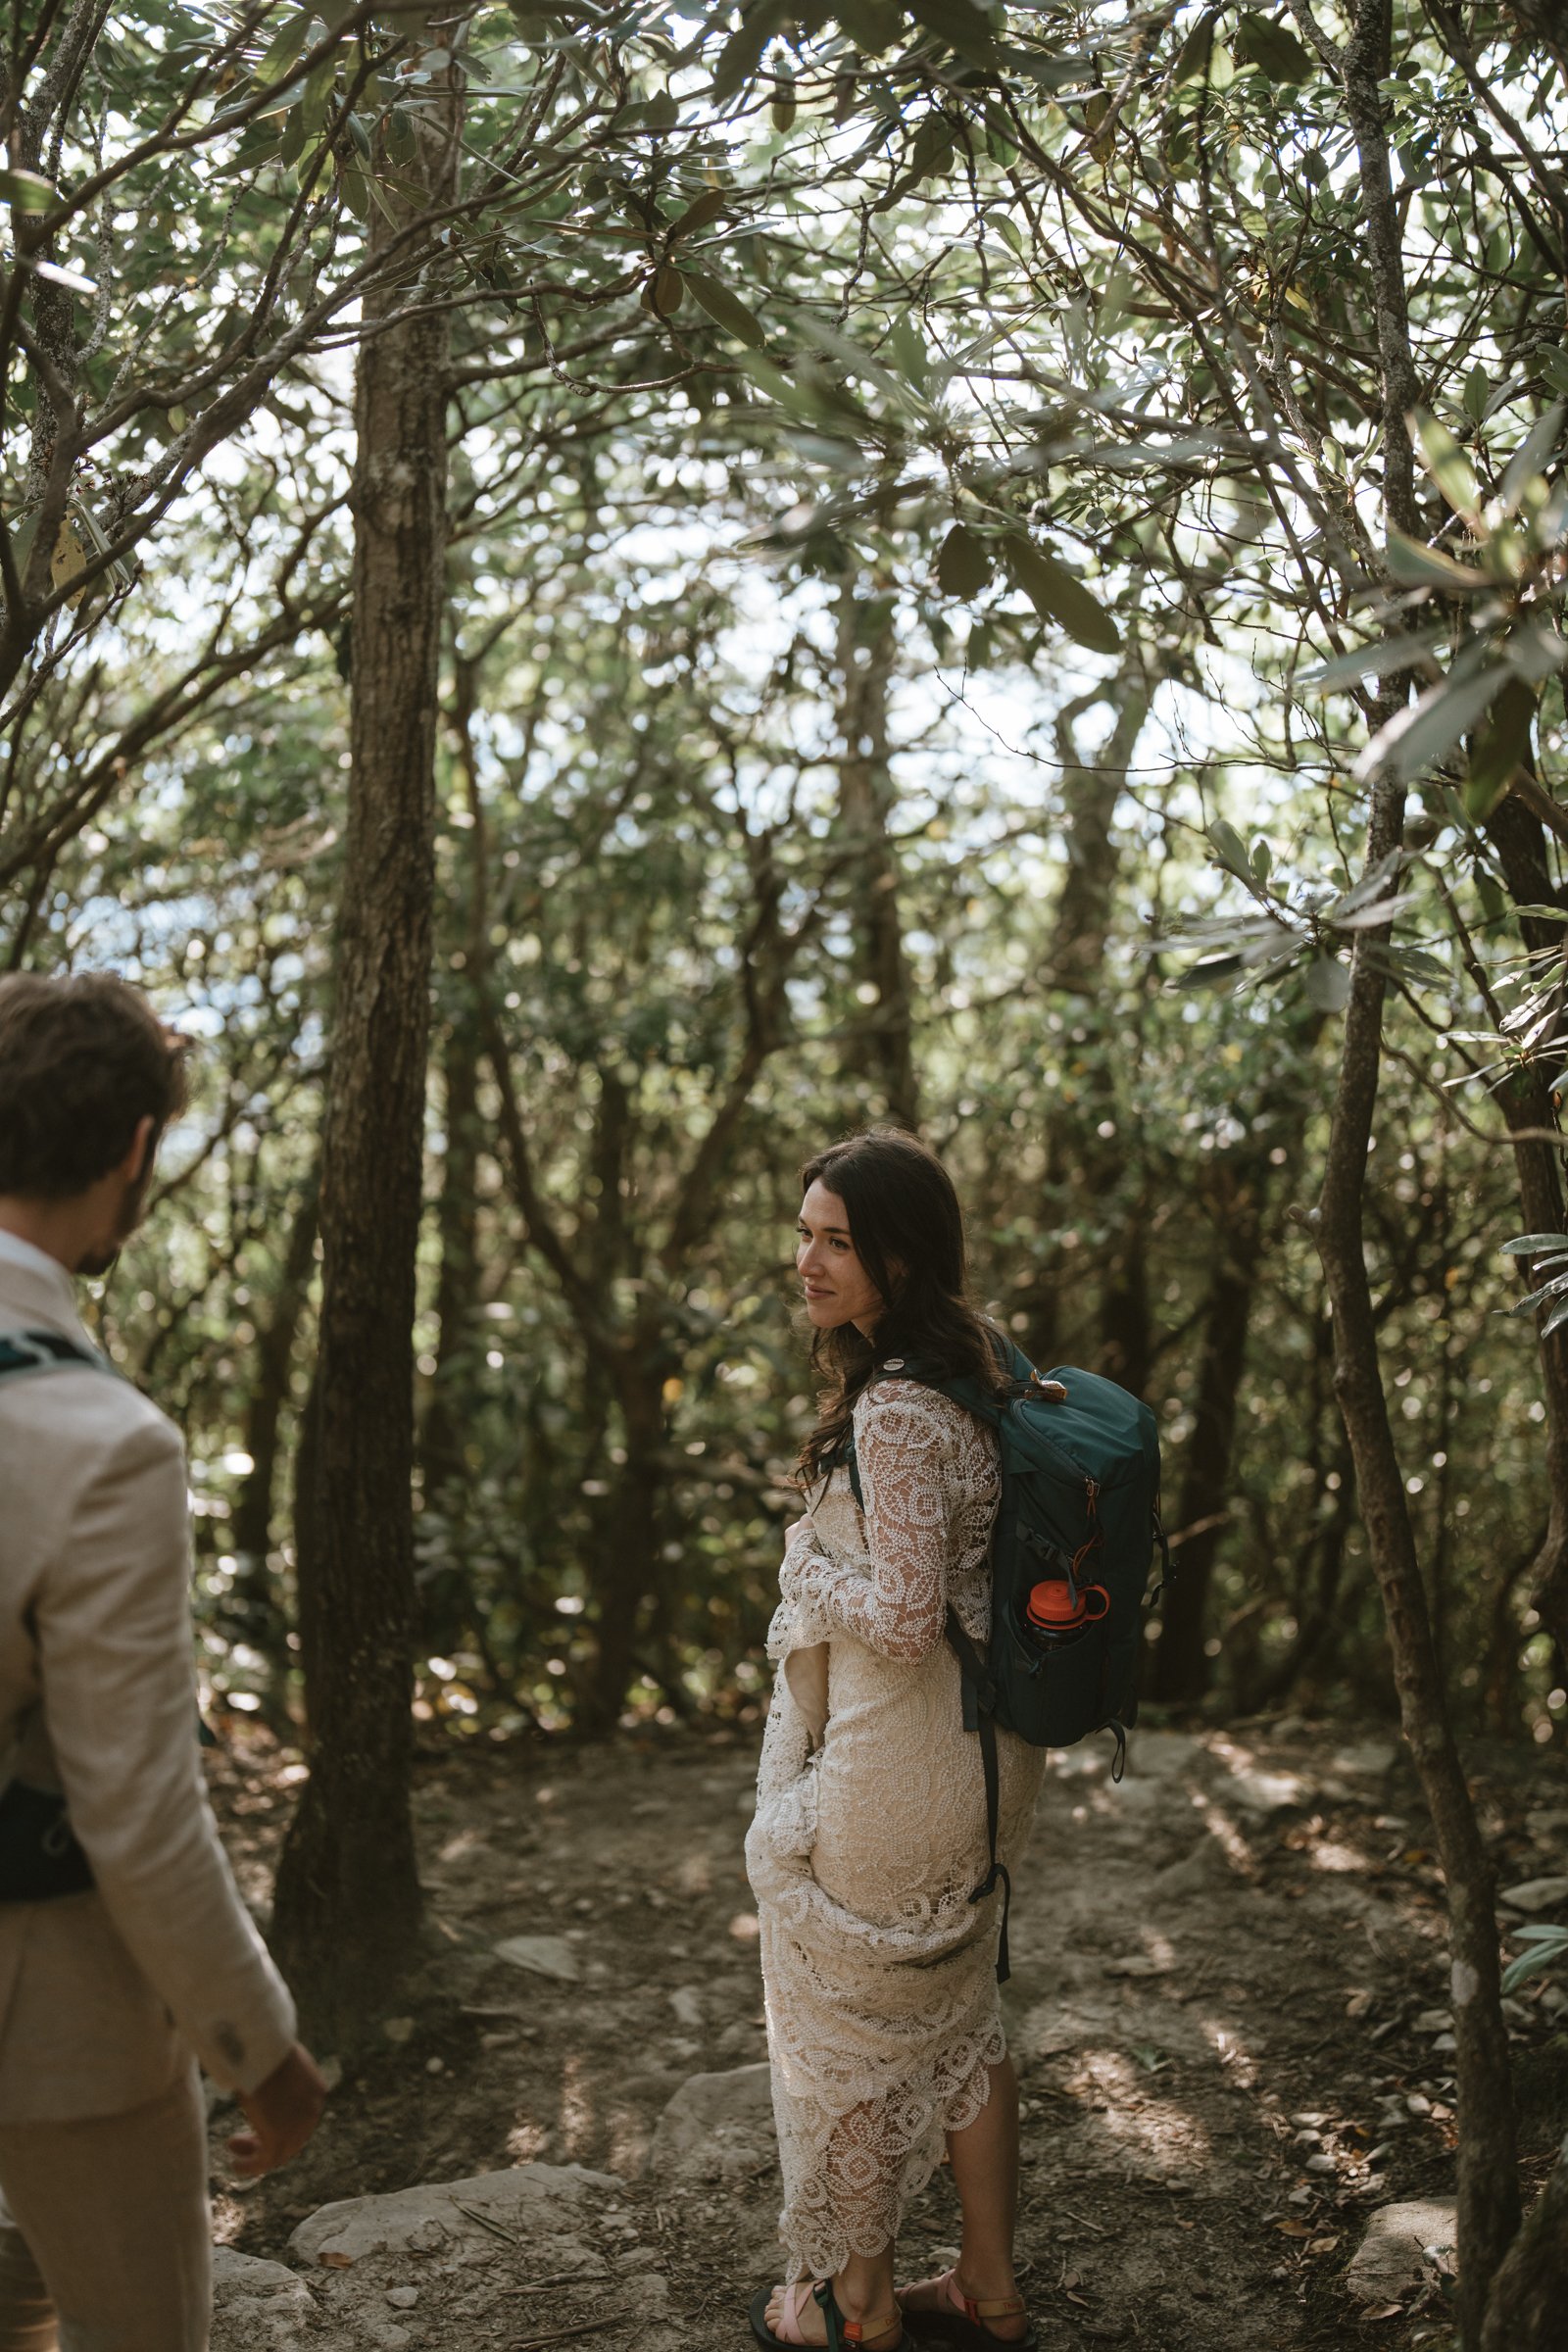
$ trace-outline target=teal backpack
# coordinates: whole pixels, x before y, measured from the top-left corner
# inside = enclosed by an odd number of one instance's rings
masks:
[[[992,1623],[983,1656],[949,1607],[946,1631],[962,1668],[963,1725],[979,1737],[986,1791],[990,1869],[971,1901],[1004,1888],[997,1977],[1006,1982],[1009,1879],[997,1854],[999,1788],[996,1733],[998,1725],[1038,1747],[1065,1747],[1103,1728],[1117,1740],[1112,1778],[1120,1779],[1128,1729],[1136,1719],[1136,1678],[1146,1597],[1155,1546],[1167,1571],[1170,1559],[1158,1514],[1159,1451],[1155,1417],[1146,1404],[1104,1377],[1068,1366],[1041,1376],[1018,1349],[996,1336],[1009,1378],[1000,1393],[987,1391],[973,1378],[945,1379],[910,1360],[891,1358],[878,1374],[917,1380],[964,1407],[997,1431],[1001,1459],[1001,1492],[992,1539]],[[1063,1583],[1073,1600],[1098,1589],[1106,1605],[1061,1640],[1043,1637],[1029,1616],[1031,1593],[1048,1578]],[[846,1459],[857,1502],[863,1500],[852,1441]]]

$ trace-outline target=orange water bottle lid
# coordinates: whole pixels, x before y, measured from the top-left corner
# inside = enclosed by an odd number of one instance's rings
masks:
[[[1080,1622],[1085,1614],[1085,1603],[1066,1579],[1049,1579],[1036,1584],[1031,1590],[1027,1607],[1027,1615],[1031,1623],[1046,1629],[1072,1627]]]

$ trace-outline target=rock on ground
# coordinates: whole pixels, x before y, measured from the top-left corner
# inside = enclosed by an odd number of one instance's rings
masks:
[[[311,2314],[310,2332],[277,2336],[277,2352],[420,2352],[450,2344],[473,2352],[528,2340],[593,2336],[618,2324],[637,2328],[638,2352],[686,2352],[689,2340],[670,2305],[668,2281],[623,2203],[624,2183],[610,2174],[537,2164],[328,2204],[299,2226],[288,2244],[310,2282],[270,2265],[250,2265],[291,2283]],[[215,2337],[215,2352],[274,2352],[272,2340],[231,2329]]]
[[[214,2308],[213,2352],[307,2352],[317,2308],[307,2283],[296,2273],[276,2263],[248,2257],[222,2245],[214,2248]]]
[[[752,2174],[775,2159],[775,2139],[768,2065],[764,2061],[725,2072],[699,2074],[689,2079],[667,2103],[657,2126],[650,2156],[650,2168],[658,2178],[731,2181]]]
[[[577,2210],[589,2189],[615,2190],[621,2185],[612,2176],[536,2163],[449,2182],[420,2185],[387,2194],[341,2200],[321,2208],[299,2226],[289,2240],[289,2252],[303,2263],[342,2270],[377,2254],[430,2250],[433,2245],[481,2242],[502,2232],[517,2239],[570,2230],[579,2217]]]
[[[1422,2280],[1426,2268],[1422,2251],[1429,2246],[1452,2248],[1456,2230],[1456,2201],[1448,2197],[1391,2204],[1373,2216],[1362,2243],[1347,2270],[1345,2285],[1352,2299],[1369,2307],[1398,2301]]]
[[[580,1974],[576,1954],[564,1936],[552,1935],[519,1935],[501,1941],[493,1947],[497,1956],[518,1969],[564,1983],[575,1984]]]
[[[1510,1907],[1530,1913],[1557,1908],[1568,1902],[1568,1876],[1554,1876],[1529,1881],[1501,1891],[1499,1900]]]

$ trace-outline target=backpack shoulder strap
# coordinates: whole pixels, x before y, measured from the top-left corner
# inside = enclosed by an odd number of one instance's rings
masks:
[[[57,1371],[83,1368],[95,1369],[115,1378],[122,1377],[104,1355],[74,1339],[47,1328],[0,1331],[0,1382],[9,1382]]]

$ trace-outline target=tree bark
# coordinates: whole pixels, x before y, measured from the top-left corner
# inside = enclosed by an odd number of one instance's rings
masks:
[[[1568,1650],[1568,1326],[1540,1339],[1545,1428],[1544,1463],[1548,1495],[1547,1527],[1531,1571],[1531,1602],[1562,1647]],[[1514,1152],[1523,1225],[1528,1232],[1561,1232],[1565,1221],[1560,1153],[1565,1147],[1540,1141],[1540,1132],[1555,1124],[1551,1089],[1539,1061],[1504,1078],[1494,1090],[1510,1130],[1537,1130],[1535,1138],[1515,1142]],[[1496,847],[1514,906],[1563,905],[1563,897],[1552,877],[1541,825],[1518,800],[1509,796],[1494,809],[1487,827]],[[1522,913],[1518,918],[1526,947],[1535,955],[1563,954],[1562,926]]]
[[[847,1067],[880,1092],[891,1119],[913,1132],[919,1125],[919,1090],[914,1061],[911,995],[904,948],[897,860],[888,826],[894,796],[889,766],[888,693],[896,657],[894,613],[878,600],[860,597],[854,578],[839,593],[838,657],[843,678],[841,719],[844,747],[840,762],[839,814],[842,831],[858,852],[851,868],[854,971],[858,1003],[844,1059]]]
[[[1431,1816],[1446,1883],[1461,2135],[1458,2159],[1459,2319],[1462,2344],[1478,2348],[1488,2286],[1519,2224],[1519,2197],[1506,2036],[1502,2020],[1494,1885],[1446,1708],[1423,1582],[1384,1389],[1364,1237],[1364,1188],[1379,1085],[1385,976],[1376,955],[1388,933],[1370,929],[1358,932],[1351,961],[1351,985],[1322,1196],[1313,1217],[1335,1322],[1335,1387],[1355,1465],[1358,1498],[1387,1620],[1402,1725]],[[1385,778],[1375,785],[1366,858],[1369,868],[1389,857],[1400,839],[1404,792]]]
[[[313,1173],[296,1207],[277,1288],[267,1323],[257,1334],[255,1374],[242,1424],[242,1446],[252,1462],[237,1491],[231,1532],[236,1564],[234,1586],[224,1613],[226,1630],[267,1656],[274,1689],[287,1670],[286,1619],[270,1565],[277,1465],[282,1418],[289,1401],[294,1346],[311,1282],[318,1223],[318,1188]],[[283,1728],[281,1693],[269,1711],[275,1729]]]
[[[1076,1102],[1055,1099],[1046,1123],[1046,1193],[1067,1216],[1076,1198],[1119,1210],[1115,1235],[1097,1269],[1082,1266],[1059,1252],[1014,1295],[1017,1310],[1027,1316],[1026,1343],[1035,1362],[1049,1365],[1066,1344],[1084,1345],[1063,1298],[1082,1291],[1098,1271],[1094,1368],[1141,1395],[1148,1381],[1152,1342],[1141,1196],[1144,1176],[1135,1161],[1129,1182],[1129,1138],[1101,1139],[1097,1128],[1118,1108],[1113,1073],[1135,1037],[1106,1014],[1105,962],[1121,858],[1113,818],[1151,707],[1152,693],[1140,644],[1130,640],[1117,679],[1063,705],[1054,719],[1060,769],[1061,831],[1068,858],[1048,928],[1051,991],[1096,1004],[1096,1033],[1104,1033],[1085,1071]],[[1084,760],[1076,734],[1077,721],[1108,698],[1116,712],[1109,739],[1097,759]]]
[[[1233,1168],[1219,1154],[1210,1172],[1216,1227],[1214,1266],[1205,1312],[1191,1437],[1185,1452],[1174,1528],[1195,1531],[1174,1552],[1171,1579],[1161,1607],[1161,1632],[1148,1694],[1161,1704],[1197,1700],[1208,1688],[1211,1665],[1204,1648],[1210,1583],[1227,1513],[1238,1393],[1245,1368],[1248,1333],[1262,1245],[1268,1160],[1249,1158]]]
[[[1387,982],[1378,957],[1388,934],[1380,928],[1358,931],[1351,956],[1351,985],[1317,1232],[1335,1321],[1336,1389],[1355,1463],[1359,1501],[1387,1620],[1402,1724],[1430,1811],[1446,1881],[1460,2134],[1458,2160],[1458,2324],[1464,2352],[1478,2352],[1489,2285],[1519,2225],[1519,2188],[1493,1881],[1446,1712],[1406,1497],[1387,1410],[1364,1244],[1366,1163],[1380,1080],[1382,1017]],[[1384,84],[1392,70],[1392,0],[1356,0],[1341,68],[1347,110],[1355,142],[1381,380],[1384,516],[1387,525],[1422,537],[1408,419],[1421,395],[1411,349],[1398,211],[1393,191]],[[1401,842],[1405,791],[1384,772],[1374,784],[1367,843],[1368,867],[1393,856]],[[1396,678],[1368,713],[1374,728],[1405,705],[1407,681]]]
[[[412,1509],[414,1277],[420,1215],[433,885],[433,770],[445,549],[447,313],[438,306],[375,332],[378,319],[409,295],[398,287],[368,300],[357,372],[352,749],[321,1178],[322,1289],[310,1488],[299,1531],[300,1629],[312,1770],[283,1848],[272,1936],[314,2031],[341,2039],[411,1957],[421,1910],[411,1815],[413,1644],[416,1622]],[[462,107],[458,70],[447,61],[427,85],[416,165],[421,204],[439,205],[456,189]],[[451,60],[455,27],[431,19],[431,36]],[[393,233],[378,206],[371,209],[370,246]]]
[[[477,1341],[476,1314],[480,1289],[477,1184],[484,1129],[479,1102],[479,1079],[482,1054],[480,993],[488,953],[488,837],[474,730],[480,660],[456,653],[449,720],[467,804],[469,887],[462,979],[443,1044],[445,1152],[437,1215],[441,1256],[435,1302],[437,1333],[434,1373],[419,1435],[419,1458],[426,1501],[464,1476],[461,1387],[463,1360]]]
[[[1568,2142],[1566,2138],[1552,2173],[1517,2235],[1494,2280],[1480,2340],[1481,2352],[1559,2352],[1568,2303]]]
[[[464,1477],[462,1390],[466,1365],[477,1341],[476,1311],[479,1292],[477,1187],[480,1127],[478,1089],[480,1050],[475,1017],[466,1002],[455,1013],[445,1038],[443,1057],[445,1151],[437,1216],[440,1238],[440,1257],[435,1303],[437,1330],[434,1370],[419,1435],[418,1453],[427,1503]]]
[[[590,1678],[579,1698],[578,1724],[591,1737],[612,1730],[625,1702],[637,1658],[642,1612],[656,1597],[666,1571],[661,1552],[668,1476],[662,1457],[668,1438],[662,1396],[663,1382],[675,1359],[656,1330],[628,1333],[616,1353],[615,1386],[626,1458],[618,1470],[604,1542],[589,1568],[598,1644]]]

